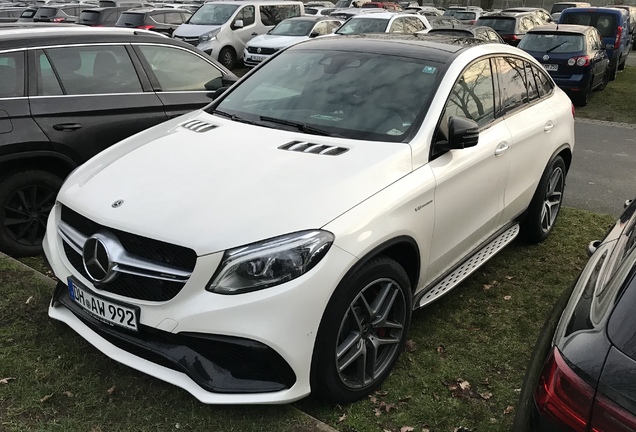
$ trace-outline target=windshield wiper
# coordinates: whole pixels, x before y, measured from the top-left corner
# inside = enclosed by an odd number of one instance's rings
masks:
[[[210,113],[212,114],[216,114],[234,121],[248,124],[259,125],[259,123],[255,122],[245,119],[233,114],[218,110],[214,110]]]
[[[546,53],[549,53],[553,51],[566,43],[567,42],[563,42],[559,44],[558,44],[555,46],[547,50],[546,49]]]
[[[297,122],[281,119],[265,116],[261,116],[258,118],[262,121],[265,121],[278,124],[290,126],[297,128],[301,132],[309,134],[327,136],[343,138],[343,136],[321,129],[313,127],[301,122]]]

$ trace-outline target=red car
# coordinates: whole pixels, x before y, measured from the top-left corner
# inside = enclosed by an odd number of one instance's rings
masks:
[[[404,10],[396,3],[392,2],[367,2],[362,5],[362,8],[381,8],[389,10],[400,11]]]

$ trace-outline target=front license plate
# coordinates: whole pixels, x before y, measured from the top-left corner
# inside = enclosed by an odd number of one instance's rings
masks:
[[[543,64],[543,67],[548,71],[557,71],[558,69],[558,65],[554,64]]]
[[[266,57],[262,56],[251,56],[251,60],[253,61],[260,62],[264,61]]]
[[[70,298],[92,316],[99,320],[108,324],[122,327],[134,331],[138,331],[139,316],[137,309],[104,299],[96,295],[86,288],[82,287],[76,282],[68,277],[68,285]]]

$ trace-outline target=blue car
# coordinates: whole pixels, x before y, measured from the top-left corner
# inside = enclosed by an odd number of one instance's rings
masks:
[[[631,48],[631,40],[630,29],[631,23],[628,11],[622,9],[606,7],[587,7],[585,8],[570,8],[563,11],[559,19],[559,24],[572,24],[595,27],[602,36],[608,58],[610,59],[610,80],[615,80],[618,70],[623,70]]]
[[[582,106],[587,105],[591,91],[604,89],[610,78],[610,63],[600,34],[594,27],[574,25],[550,25],[536,27],[528,32],[520,43],[518,47],[527,52],[540,62],[553,79],[557,85],[569,95],[575,105]]]

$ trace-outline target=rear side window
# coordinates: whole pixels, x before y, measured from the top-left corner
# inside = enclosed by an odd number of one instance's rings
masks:
[[[35,16],[36,10],[34,9],[28,9],[24,11],[23,11],[19,18],[31,18]]]
[[[274,26],[285,19],[299,16],[301,15],[300,6],[298,5],[264,5],[259,7],[262,23],[266,26]]]
[[[553,89],[553,85],[551,81],[548,77],[546,73],[542,70],[533,65],[530,67],[535,78],[535,81],[537,85],[537,89],[541,98],[551,93]]]
[[[139,49],[149,64],[161,87],[161,91],[210,91],[222,87],[222,73],[216,68],[197,55],[177,48],[162,46],[152,46],[140,45]]]
[[[125,27],[135,27],[140,26],[144,24],[145,14],[141,13],[128,13],[124,12],[119,18],[116,23],[116,26]],[[160,22],[162,21],[157,21]]]
[[[532,67],[529,63],[525,62],[525,69],[526,83],[528,94],[528,99],[530,102],[539,98],[540,97],[535,77],[532,71]]]
[[[19,97],[24,96],[24,52],[14,52],[12,53],[0,53],[0,98],[15,97]]]
[[[139,79],[125,47],[121,46],[99,46],[97,47],[70,47],[46,49],[45,54],[52,68],[52,72],[58,79],[63,93],[68,95],[123,93],[132,93],[143,92]],[[42,76],[42,82],[45,83],[46,77]],[[49,81],[53,77],[48,77]]]
[[[589,12],[578,12],[574,13],[564,13],[561,17],[560,22],[564,24],[575,24],[594,27],[598,30],[602,37],[614,37],[617,29],[616,16],[612,14]]]
[[[505,57],[496,59],[499,77],[502,88],[502,104],[506,112],[512,111],[521,107],[528,102],[528,92],[526,87],[525,70],[524,62],[522,60],[509,57]]]

